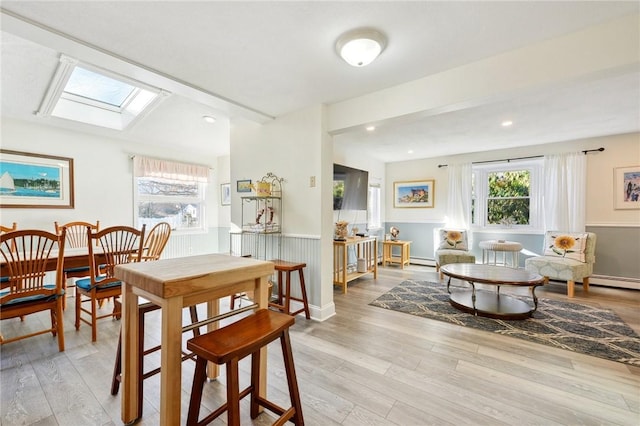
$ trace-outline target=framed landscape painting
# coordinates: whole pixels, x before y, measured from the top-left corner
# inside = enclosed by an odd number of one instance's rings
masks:
[[[244,193],[251,192],[252,188],[251,185],[252,181],[250,180],[238,180],[237,183],[237,192],[242,193]]]
[[[434,208],[434,187],[435,183],[434,180],[421,180],[419,181],[410,181],[394,182],[394,207],[399,208]]]
[[[74,208],[73,158],[69,158],[6,150],[0,150],[0,207],[5,208]]]
[[[623,167],[614,169],[614,209],[640,209],[640,166],[634,166],[632,167]]]

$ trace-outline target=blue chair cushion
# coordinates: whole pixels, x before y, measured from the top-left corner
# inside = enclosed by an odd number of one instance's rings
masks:
[[[92,290],[91,289],[91,278],[83,278],[76,281],[76,287],[78,287],[86,291]],[[110,283],[100,288],[105,288],[116,287],[121,285],[121,281],[116,281],[111,283]],[[96,280],[98,283],[106,278],[105,276],[101,276],[96,278]]]
[[[9,277],[0,277],[0,283],[4,283],[9,282]]]
[[[22,303],[26,303],[40,300],[44,300],[48,301],[55,300],[59,296],[64,295],[64,290],[62,290],[62,294],[49,296],[41,295],[30,296],[19,298],[14,299],[3,304],[0,306],[10,306]],[[44,285],[45,289],[54,290],[56,286],[52,284]],[[0,298],[10,292],[10,289],[5,289],[0,292]]]
[[[65,268],[64,271],[65,273],[72,272],[79,272],[88,271],[91,269],[88,267],[83,266],[83,267]]]

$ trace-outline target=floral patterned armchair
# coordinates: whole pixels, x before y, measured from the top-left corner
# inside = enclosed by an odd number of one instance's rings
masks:
[[[573,233],[558,231],[546,231],[543,255],[526,259],[525,264],[525,269],[530,272],[537,273],[545,277],[546,283],[550,279],[558,280],[567,282],[567,291],[568,297],[574,297],[576,281],[582,282],[584,292],[588,294],[589,286],[589,278],[592,274],[595,261],[596,233]]]
[[[439,272],[440,279],[443,279],[443,274],[440,270],[441,266],[453,263],[475,263],[476,259],[470,249],[470,245],[468,241],[468,231],[459,229],[441,229],[439,228],[434,230],[434,241],[436,268],[436,272]]]

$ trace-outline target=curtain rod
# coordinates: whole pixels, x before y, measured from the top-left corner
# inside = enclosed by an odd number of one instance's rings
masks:
[[[520,160],[538,158],[544,157],[544,155],[535,155],[537,156],[532,156],[512,158],[507,159],[493,160],[480,161],[476,162],[472,162],[472,164],[480,164],[496,162],[508,162],[516,160]],[[587,153],[592,152],[601,152],[605,150],[604,146],[599,148],[587,150],[583,150],[582,153],[586,155]],[[447,167],[447,164],[440,164],[437,168]]]

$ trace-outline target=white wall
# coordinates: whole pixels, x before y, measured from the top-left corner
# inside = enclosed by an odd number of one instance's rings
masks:
[[[588,226],[603,224],[612,225],[627,225],[640,226],[640,210],[615,210],[613,204],[613,184],[614,168],[627,166],[640,165],[640,133],[628,134],[578,140],[495,151],[489,151],[453,156],[394,163],[387,164],[386,171],[387,204],[386,211],[387,221],[416,222],[443,222],[446,215],[448,175],[446,167],[438,168],[438,164],[451,164],[522,157],[567,152],[576,152],[604,147],[605,152],[591,153],[587,155],[587,189],[586,221]],[[404,209],[393,208],[393,181],[422,180],[435,178],[435,207],[431,209]]]
[[[17,222],[20,228],[33,228],[54,230],[53,221],[66,222],[77,220],[92,222],[100,219],[101,227],[133,224],[133,190],[131,157],[135,154],[178,161],[209,165],[212,169],[212,180],[208,187],[206,197],[212,207],[219,206],[219,182],[217,168],[219,164],[217,158],[207,155],[205,149],[199,152],[162,148],[76,132],[49,126],[42,126],[2,117],[1,144],[2,149],[74,158],[75,204],[74,209],[60,209],[2,208],[0,220],[3,224]],[[218,208],[208,208],[206,218],[208,227],[218,227]]]

